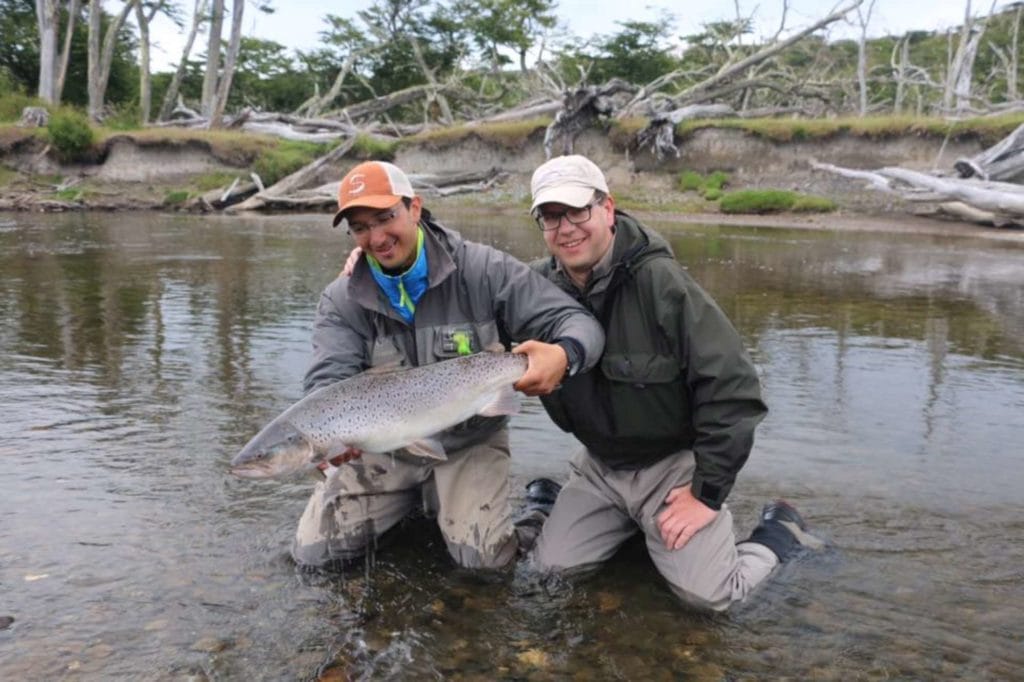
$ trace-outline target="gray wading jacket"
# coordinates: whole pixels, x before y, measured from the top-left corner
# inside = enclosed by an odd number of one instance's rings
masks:
[[[607,336],[604,354],[597,369],[565,380],[561,389],[541,399],[553,420],[584,443],[593,455],[614,469],[639,469],[685,448],[694,450],[696,462],[692,493],[711,508],[720,508],[752,448],[755,428],[766,414],[757,373],[734,327],[710,296],[686,273],[662,238],[627,215],[617,211],[611,270],[589,282],[584,292],[576,288],[551,257],[534,263],[532,267],[586,305],[601,322]]]
[[[432,221],[426,211],[421,222],[428,262],[428,288],[416,306],[414,324],[408,324],[398,315],[374,280],[364,257],[359,260],[350,278],[343,275],[328,285],[321,295],[313,328],[313,359],[303,382],[306,392],[360,373],[371,366],[394,365],[418,366],[456,357],[461,349],[475,353],[499,343],[537,339],[548,343],[563,338],[575,339],[584,351],[583,368],[592,367],[600,357],[604,338],[599,324],[581,305],[514,257],[485,245],[463,240],[459,234]],[[507,417],[474,417],[442,433],[439,440],[449,452],[480,442],[507,423]]]

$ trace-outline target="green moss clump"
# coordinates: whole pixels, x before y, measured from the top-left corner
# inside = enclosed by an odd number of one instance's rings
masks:
[[[801,194],[784,190],[766,189],[762,190],[743,190],[727,193],[722,196],[719,203],[720,209],[723,213],[732,214],[761,214],[787,211],[810,212],[826,212],[835,210],[836,206],[831,200],[825,198]]]
[[[834,201],[828,198],[810,195],[798,195],[791,209],[794,212],[819,213],[830,212],[836,210],[837,206]]]
[[[357,135],[357,136],[350,153],[357,158],[369,160],[377,160],[390,161],[394,160],[397,150],[400,144],[397,140],[391,141],[362,134]]]
[[[61,157],[66,160],[76,160],[82,158],[92,147],[94,139],[94,132],[87,117],[83,113],[67,108],[62,108],[51,114],[47,127],[47,131],[50,142]]]
[[[324,146],[314,143],[289,140],[282,140],[278,145],[263,150],[253,163],[253,169],[259,176],[264,185],[268,187],[276,182],[306,165],[324,154]]]
[[[696,191],[706,199],[714,201],[721,196],[723,187],[729,181],[729,175],[722,171],[715,171],[706,177],[694,171],[685,171],[679,176],[678,187],[683,191]]]
[[[220,171],[215,171],[198,176],[193,179],[192,183],[199,192],[204,192],[229,186],[238,176],[238,174]]]
[[[693,171],[685,171],[679,176],[678,186],[681,191],[700,191],[704,185],[704,179],[702,175]]]
[[[189,199],[190,195],[189,191],[185,190],[176,190],[167,193],[164,198],[163,203],[167,207],[179,206],[185,203]]]

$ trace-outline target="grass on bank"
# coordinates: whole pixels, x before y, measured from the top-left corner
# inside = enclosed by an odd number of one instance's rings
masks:
[[[1006,136],[1024,121],[1024,115],[1018,113],[989,117],[979,117],[956,121],[935,117],[922,117],[903,115],[809,119],[785,118],[751,118],[699,119],[684,121],[677,125],[675,131],[677,139],[683,139],[701,129],[714,128],[741,130],[755,136],[776,142],[824,140],[841,135],[874,139],[883,139],[905,135],[960,138],[976,137],[985,145],[993,144]],[[614,122],[609,134],[619,147],[628,146],[636,134],[648,124],[647,118],[630,118]]]
[[[786,190],[764,189],[755,190],[740,190],[723,194],[719,201],[719,209],[725,214],[763,214],[784,212],[811,213],[832,212],[838,207],[831,199],[810,195],[806,195]]]

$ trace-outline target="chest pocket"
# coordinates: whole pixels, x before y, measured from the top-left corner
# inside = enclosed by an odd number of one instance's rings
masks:
[[[606,380],[610,411],[614,415],[617,436],[650,440],[673,439],[691,431],[689,404],[682,370],[676,357],[666,355],[609,353],[602,358],[600,369]]]

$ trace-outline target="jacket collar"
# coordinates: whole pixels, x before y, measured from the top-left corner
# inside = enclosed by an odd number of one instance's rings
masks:
[[[425,210],[420,225],[424,233],[424,247],[427,253],[428,271],[428,290],[439,285],[455,272],[457,268],[453,254],[463,241],[457,232],[444,227],[433,220],[429,212]],[[361,257],[357,262],[348,281],[347,290],[349,298],[362,307],[401,320],[401,316],[391,307],[386,295],[376,283],[365,257]]]

